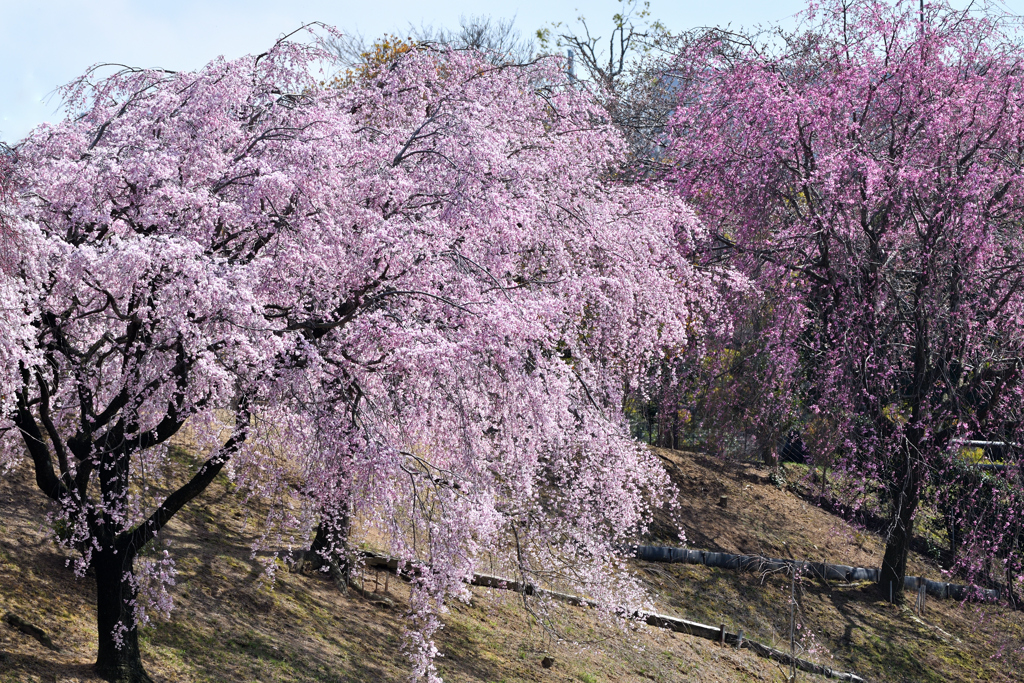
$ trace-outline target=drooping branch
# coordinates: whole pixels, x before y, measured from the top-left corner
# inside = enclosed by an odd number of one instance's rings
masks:
[[[192,478],[167,497],[163,503],[142,523],[135,528],[118,536],[114,546],[132,555],[136,553],[150,541],[183,506],[203,492],[220,472],[231,457],[246,441],[249,431],[250,414],[243,398],[236,413],[235,425],[231,436],[211,457],[207,459]]]
[[[59,501],[65,498],[68,492],[67,488],[54,471],[52,457],[49,449],[31,411],[27,397],[28,387],[31,380],[27,369],[23,368],[24,388],[18,393],[14,422],[21,433],[33,463],[36,476],[36,482],[40,490],[52,500]]]
[[[56,454],[60,470],[60,477],[62,484],[66,486],[70,481],[70,473],[69,462],[64,442],[53,421],[50,410],[51,398],[49,388],[41,373],[37,372],[36,379],[40,393],[39,414],[53,448]]]

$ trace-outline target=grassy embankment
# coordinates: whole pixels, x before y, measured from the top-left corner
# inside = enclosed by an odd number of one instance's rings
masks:
[[[156,681],[403,681],[408,670],[400,648],[406,588],[399,580],[388,582],[389,603],[339,592],[326,577],[280,572],[273,586],[261,581],[262,566],[249,556],[252,533],[225,479],[218,479],[200,500],[180,513],[167,532],[179,572],[173,592],[176,608],[169,621],[158,622],[143,631],[143,650],[148,669]],[[472,604],[454,604],[439,639],[441,672],[448,681],[718,681],[785,681],[781,666],[746,652],[721,647],[706,641],[643,626],[627,636],[602,624],[583,608],[557,606],[554,620],[566,640],[560,642],[538,625],[513,594],[474,587]],[[931,601],[923,618],[881,602],[871,585],[830,585],[805,579],[798,587],[802,656],[859,674],[870,681],[1016,681],[1024,667],[1024,615],[1002,608]],[[91,682],[95,643],[93,593],[90,578],[76,579],[64,563],[68,555],[49,541],[43,518],[46,506],[25,468],[0,481],[0,613],[12,612],[48,631],[58,652],[5,625],[0,625],[0,681]],[[880,540],[806,502],[798,485],[781,489],[771,484],[765,470],[688,453],[659,451],[685,496],[680,518],[693,547],[877,567],[882,549]],[[633,568],[650,584],[662,612],[718,625],[783,649],[788,647],[790,579],[691,566],[636,563]],[[911,572],[938,579],[940,571],[924,557],[912,557]],[[667,517],[656,524],[653,542],[670,540],[677,532]],[[550,670],[540,666],[545,655],[555,658]],[[365,583],[372,590],[376,576],[368,574]],[[790,467],[795,484],[800,468]]]

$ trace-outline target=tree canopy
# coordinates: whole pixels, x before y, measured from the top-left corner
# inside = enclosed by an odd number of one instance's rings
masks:
[[[643,591],[615,572],[619,545],[647,527],[650,509],[672,499],[666,476],[654,458],[630,439],[622,411],[623,393],[643,384],[648,364],[698,341],[717,317],[714,282],[690,260],[703,231],[692,212],[668,191],[616,183],[612,173],[624,143],[587,91],[568,82],[557,60],[497,68],[477,53],[414,48],[341,86],[323,87],[312,73],[332,54],[320,45],[283,40],[263,55],[212,62],[197,73],[126,69],[101,79],[88,73],[64,91],[75,117],[39,128],[17,146],[6,178],[5,227],[18,233],[5,252],[21,303],[4,309],[24,324],[4,326],[2,350],[17,370],[3,381],[7,438],[1,461],[10,467],[28,452],[40,489],[55,502],[61,541],[79,552],[78,571],[95,570],[98,585],[99,671],[113,680],[145,680],[136,635],[148,609],[170,607],[162,585],[172,558],[141,554],[177,512],[224,470],[250,494],[270,496],[298,471],[302,484],[285,492],[309,514],[279,517],[281,536],[265,536],[266,547],[326,519],[343,549],[354,523],[382,531],[391,552],[427,568],[415,575],[408,648],[418,673],[433,677],[431,639],[446,597],[465,594],[465,579],[484,557],[532,577],[571,561],[576,582],[610,609],[639,605]],[[161,466],[187,422],[205,450],[204,463],[186,480],[166,479]]]
[[[864,1],[815,4],[808,10],[802,30],[764,44],[713,31],[681,56],[677,66],[685,84],[672,123],[671,178],[695,205],[720,244],[762,289],[786,296],[773,310],[788,317],[796,306],[801,324],[789,326],[792,354],[777,357],[789,361],[790,388],[812,414],[826,417],[845,468],[865,480],[881,482],[890,503],[890,528],[882,579],[901,594],[914,516],[927,485],[945,486],[952,482],[958,442],[969,438],[1019,442],[1022,404],[1024,269],[1019,243],[1024,216],[1024,133],[1022,72],[1015,25],[995,11],[956,11],[947,5]],[[1010,553],[1008,578],[1020,572],[1020,509],[1007,508],[1003,525],[973,527],[964,543],[985,556]]]

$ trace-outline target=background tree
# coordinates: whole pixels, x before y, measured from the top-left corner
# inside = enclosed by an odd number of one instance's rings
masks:
[[[366,69],[387,60],[416,46],[465,51],[473,51],[485,56],[488,61],[495,65],[525,64],[538,57],[533,40],[523,37],[515,27],[515,19],[497,18],[484,15],[461,16],[458,28],[454,29],[424,24],[418,27],[410,25],[407,38],[391,35],[369,42],[359,33],[340,34],[331,38],[328,43],[338,60],[345,68],[347,73],[364,73]]]
[[[682,355],[678,372],[684,376],[676,403],[685,406],[690,419],[683,429],[684,438],[696,440],[712,451],[736,457],[756,457],[775,469],[780,465],[780,454],[787,435],[798,423],[801,409],[797,374],[793,372],[796,360],[793,342],[802,326],[802,310],[794,305],[788,291],[758,289],[745,283],[730,283],[725,302],[732,325],[706,339],[706,349]],[[755,266],[750,272],[756,276]]]
[[[454,50],[473,50],[486,56],[492,62],[510,64],[524,64],[538,57],[534,40],[524,37],[515,27],[515,18],[495,18],[488,16],[462,16],[457,29],[452,29],[423,25],[411,29],[410,35],[418,44],[444,46]]]
[[[607,114],[623,135],[629,147],[629,164],[619,172],[644,178],[658,165],[665,141],[665,126],[676,104],[676,76],[671,73],[672,58],[691,38],[690,34],[673,35],[659,22],[652,19],[648,3],[635,0],[623,0],[621,11],[613,15],[600,36],[582,14],[573,25],[556,23],[536,31],[541,53],[556,51],[571,55],[571,64],[566,65],[574,78],[586,83],[600,99]]]
[[[574,30],[560,22],[536,32],[542,49],[568,48],[580,62],[583,76],[595,82],[599,88],[612,92],[629,76],[635,59],[653,43],[667,34],[661,23],[650,21],[649,3],[636,0],[620,0],[623,6],[622,11],[613,15],[607,41],[607,50],[602,36],[593,35],[586,18],[581,15],[577,19],[578,29]]]
[[[697,205],[720,243],[749,263],[758,263],[757,284],[766,291],[789,292],[807,320],[795,342],[808,410],[827,417],[839,434],[845,468],[861,478],[881,482],[890,504],[890,526],[880,582],[901,598],[913,521],[930,475],[950,467],[958,438],[1017,440],[1020,428],[1024,264],[1017,246],[1024,213],[1021,67],[1015,25],[993,8],[961,13],[940,2],[927,5],[922,16],[918,4],[859,1],[817,4],[806,12],[804,29],[777,41],[728,46],[711,37],[681,54],[677,67],[689,73],[672,125],[674,170],[666,177]],[[976,526],[975,533],[1001,536],[1002,528]]]

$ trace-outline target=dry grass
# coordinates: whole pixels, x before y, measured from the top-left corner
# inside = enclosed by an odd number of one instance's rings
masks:
[[[842,670],[854,671],[872,681],[1021,681],[1024,668],[1024,613],[995,605],[961,605],[953,601],[928,600],[925,614],[919,618],[909,610],[895,608],[882,599],[874,584],[840,585],[807,579],[798,584],[799,623],[803,624],[804,645],[813,650],[803,656]],[[725,462],[700,454],[658,450],[682,492],[682,526],[693,547],[733,553],[750,553],[868,567],[879,567],[885,546],[879,536],[854,527],[794,494],[798,477],[806,469],[791,465],[789,479],[793,485],[780,489],[770,482],[767,469],[745,463]],[[761,576],[699,566],[637,563],[670,612],[706,623],[726,622],[731,631],[743,629],[746,635],[788,650],[790,579],[785,576]],[[912,553],[907,564],[911,574],[946,581],[934,560]],[[665,536],[676,534],[664,517],[655,530]],[[726,509],[717,505],[722,495],[729,497]]]
[[[219,478],[208,491],[171,522],[166,534],[179,571],[172,618],[144,630],[143,650],[147,668],[157,681],[405,681],[408,669],[400,647],[407,588],[399,581],[388,582],[393,608],[352,594],[342,595],[326,577],[281,572],[272,587],[261,582],[261,564],[249,556],[251,534],[224,479]],[[578,683],[642,681],[783,681],[782,668],[747,651],[720,647],[711,642],[640,626],[628,634],[604,624],[586,609],[556,606],[553,619],[564,640],[554,640],[510,593],[475,588],[471,604],[453,604],[439,638],[441,672],[448,681],[572,681]],[[993,606],[966,606],[931,601],[923,621],[878,601],[872,587],[827,585],[806,581],[800,587],[801,624],[818,639],[818,651],[809,656],[878,681],[1019,680],[1024,639],[1021,615]],[[0,624],[0,681],[97,681],[90,671],[95,652],[94,587],[91,578],[77,579],[64,565],[67,554],[50,542],[44,520],[45,503],[25,468],[0,481],[0,612],[12,611],[47,630],[61,651],[55,652]],[[879,563],[881,547],[878,538],[860,532],[767,481],[766,473],[748,465],[729,464],[696,455],[661,451],[684,492],[683,524],[694,547],[870,565]],[[636,564],[666,612],[728,627],[769,643],[787,641],[789,580],[690,566]],[[655,532],[667,538],[676,535],[667,518],[660,520]],[[935,576],[934,567],[915,557],[913,571]],[[550,670],[540,666],[544,656],[555,658]],[[716,505],[721,495],[730,496],[726,509]]]

